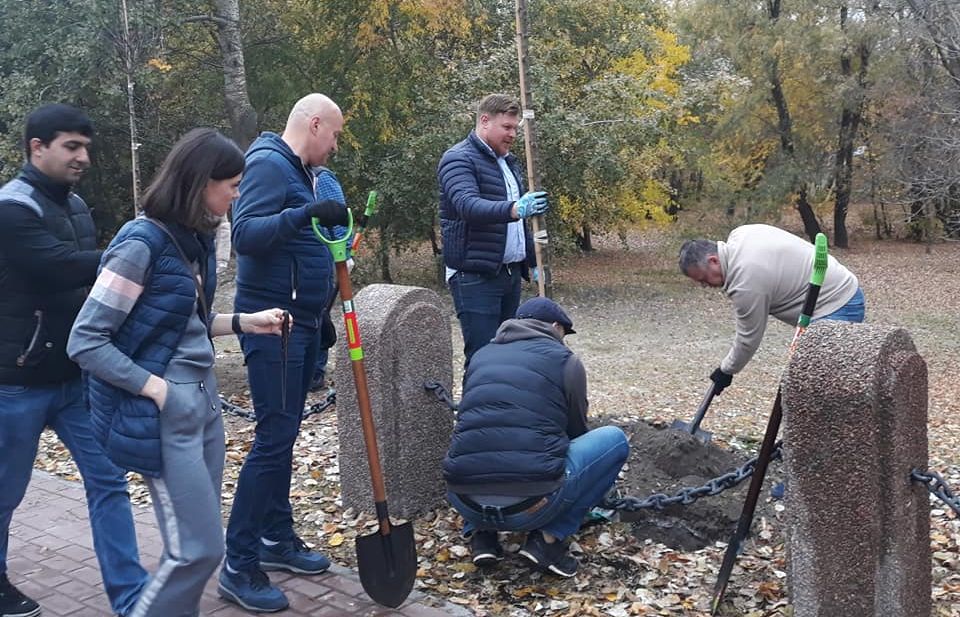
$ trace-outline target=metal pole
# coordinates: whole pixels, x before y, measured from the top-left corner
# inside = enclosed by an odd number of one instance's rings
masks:
[[[538,167],[539,159],[535,133],[535,114],[532,95],[529,88],[528,77],[528,24],[526,0],[516,0],[516,34],[519,70],[519,81],[523,110],[523,126],[529,190],[542,190],[541,180]],[[552,297],[552,284],[548,236],[545,218],[541,215],[532,217],[532,227],[536,260],[539,271],[538,291],[540,296]]]

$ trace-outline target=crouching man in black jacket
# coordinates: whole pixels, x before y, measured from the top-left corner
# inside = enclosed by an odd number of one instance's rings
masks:
[[[579,528],[585,514],[598,503],[614,483],[630,449],[625,435],[619,428],[609,426],[587,431],[586,371],[578,357],[562,343],[565,335],[574,333],[572,321],[558,304],[539,296],[525,302],[517,309],[516,318],[503,322],[492,342],[477,351],[468,367],[454,435],[443,465],[450,502],[465,519],[464,534],[469,536],[475,565],[489,566],[504,558],[497,536],[497,531],[528,531],[521,553],[534,567],[566,577],[575,575],[578,561],[567,553],[568,540]]]

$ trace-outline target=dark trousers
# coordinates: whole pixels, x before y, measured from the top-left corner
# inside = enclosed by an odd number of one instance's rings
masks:
[[[319,337],[316,327],[300,325],[294,322],[288,344],[285,407],[282,403],[281,354],[281,340],[279,336],[243,334],[240,338],[247,366],[251,395],[257,422],[253,447],[247,456],[240,473],[226,534],[227,562],[236,570],[258,567],[260,538],[279,542],[292,540],[294,535],[289,492],[291,479],[293,446],[297,438],[307,393],[315,365]]]
[[[506,320],[513,318],[520,303],[521,289],[521,263],[505,264],[494,274],[483,274],[459,271],[448,280],[464,342],[465,368],[469,363],[472,355],[492,339],[501,323]]]

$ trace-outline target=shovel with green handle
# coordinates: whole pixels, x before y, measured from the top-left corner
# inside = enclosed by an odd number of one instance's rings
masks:
[[[737,526],[724,555],[714,592],[711,611],[711,615],[716,615],[737,557],[750,529],[762,486],[775,444],[782,419],[781,389],[778,387],[777,393],[743,508]],[[827,241],[825,235],[821,233],[816,235],[813,268],[803,308],[790,347],[790,354],[794,351],[798,338],[809,326],[824,279],[828,262]]]
[[[399,607],[409,595],[414,585],[417,567],[417,556],[412,524],[408,522],[396,526],[390,523],[383,474],[379,456],[363,358],[363,352],[353,300],[353,294],[347,264],[347,242],[353,229],[353,216],[349,213],[347,233],[340,239],[325,238],[314,218],[312,223],[315,236],[329,248],[335,262],[338,286],[344,316],[348,347],[356,389],[365,446],[371,477],[376,513],[379,525],[377,532],[356,538],[356,551],[359,575],[363,589],[376,603],[392,608]],[[368,212],[372,215],[371,204],[375,204],[376,197],[374,192],[368,200]]]

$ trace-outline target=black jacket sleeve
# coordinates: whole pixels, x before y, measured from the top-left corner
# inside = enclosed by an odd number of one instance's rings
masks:
[[[77,250],[62,242],[45,228],[39,216],[30,209],[17,203],[0,203],[0,250],[13,269],[22,274],[23,278],[40,291],[59,291],[88,286],[94,282],[102,250]]]

